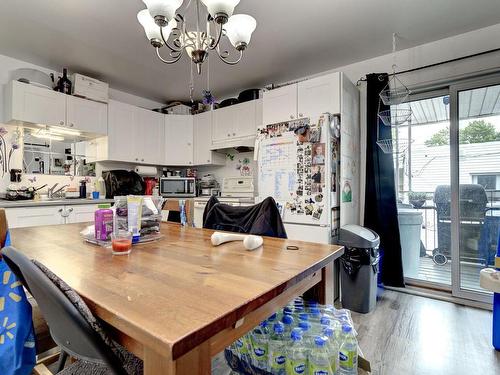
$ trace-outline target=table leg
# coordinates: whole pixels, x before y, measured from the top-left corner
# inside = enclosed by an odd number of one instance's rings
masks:
[[[321,270],[321,281],[303,295],[305,299],[318,301],[321,304],[334,304],[334,262],[332,261],[323,268]]]
[[[211,361],[210,346],[208,341],[206,341],[181,357],[174,361],[170,358],[161,355],[151,349],[145,348],[144,353],[144,375],[205,375],[211,373]]]

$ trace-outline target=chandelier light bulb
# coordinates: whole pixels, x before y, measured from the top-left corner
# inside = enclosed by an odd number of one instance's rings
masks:
[[[166,26],[175,16],[176,11],[182,4],[184,0],[143,0],[151,16],[154,20],[159,26]]]
[[[157,41],[159,44],[163,45],[163,44],[160,32],[160,27],[157,25],[147,9],[139,11],[137,15],[137,19],[144,29],[147,39],[152,43]]]
[[[226,23],[233,13],[236,6],[239,4],[240,0],[201,0],[203,4],[207,7],[209,13],[214,19],[217,23],[222,24]]]
[[[253,32],[256,28],[257,24],[256,20],[252,16],[244,14],[238,14],[230,17],[228,21],[224,27],[225,32],[231,43],[237,50],[244,50],[250,42],[251,36]]]

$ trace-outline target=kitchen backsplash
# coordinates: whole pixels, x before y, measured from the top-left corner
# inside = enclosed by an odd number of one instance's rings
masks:
[[[234,153],[228,153],[226,157],[226,164],[221,166],[204,166],[198,167],[198,177],[201,177],[206,174],[210,173],[215,177],[221,185],[224,177],[254,176],[254,184],[257,192],[257,163],[253,160],[254,154],[253,152],[239,153],[232,152]]]

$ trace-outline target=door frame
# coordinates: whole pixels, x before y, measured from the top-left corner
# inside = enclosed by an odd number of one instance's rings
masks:
[[[459,137],[459,92],[481,88],[500,84],[500,73],[496,73],[484,77],[468,79],[449,85],[450,101],[450,122],[451,188],[451,248],[452,260],[457,260],[452,262],[452,295],[458,297],[488,303],[492,303],[492,296],[481,292],[462,289],[461,286],[460,261],[460,236],[459,209],[459,185],[460,181],[459,176],[460,172]]]

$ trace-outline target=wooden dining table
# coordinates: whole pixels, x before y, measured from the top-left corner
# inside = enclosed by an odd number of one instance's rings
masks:
[[[79,293],[95,315],[103,321],[106,328],[115,340],[144,361],[144,375],[183,374],[211,374],[211,358],[294,298],[305,293],[323,303],[333,303],[334,260],[343,254],[343,248],[339,246],[265,237],[263,245],[252,251],[245,250],[241,241],[212,246],[210,238],[213,231],[186,227],[175,224],[163,223],[160,229],[163,237],[159,240],[134,246],[132,252],[125,256],[113,256],[110,249],[84,242],[79,232],[89,224],[74,224],[11,229],[12,245],[30,258],[41,262]]]

